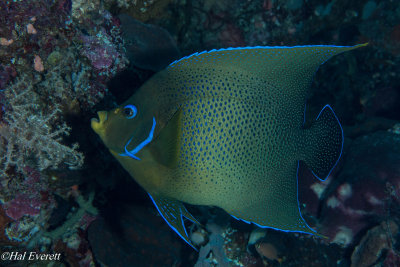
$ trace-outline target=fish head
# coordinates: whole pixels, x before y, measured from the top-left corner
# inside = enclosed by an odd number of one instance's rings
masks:
[[[136,154],[148,144],[152,141],[156,123],[155,119],[150,112],[145,112],[146,108],[142,105],[134,103],[129,100],[122,105],[110,111],[98,111],[98,118],[93,118],[91,121],[91,127],[100,137],[105,145],[113,154],[117,154],[123,156],[128,156],[137,160],[141,160]]]

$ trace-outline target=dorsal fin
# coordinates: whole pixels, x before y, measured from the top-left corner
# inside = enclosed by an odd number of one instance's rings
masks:
[[[236,68],[251,72],[253,77],[263,77],[273,86],[279,87],[280,89],[289,90],[292,88],[299,88],[306,90],[319,66],[333,56],[343,52],[366,46],[368,43],[351,46],[313,45],[288,47],[284,46],[269,47],[269,46],[244,47],[220,49],[195,53],[189,56],[185,57],[170,64],[166,69],[183,69],[189,66],[212,68],[215,66],[223,66],[228,71],[234,72]]]
[[[209,63],[213,61],[217,64],[226,63],[227,58],[237,58],[246,59],[243,61],[233,63],[237,64],[239,63],[244,65],[249,64],[246,60],[249,59],[254,62],[264,61],[266,55],[270,61],[274,56],[280,56],[294,52],[292,60],[296,60],[296,57],[303,57],[308,54],[315,56],[317,54],[316,60],[318,65],[323,63],[333,56],[343,52],[363,47],[369,45],[367,43],[350,46],[320,45],[288,46],[264,46],[242,47],[215,49],[208,51],[197,52],[177,60],[169,64],[168,68],[173,68],[186,65],[192,62],[196,64]],[[253,68],[255,67],[253,63]]]
[[[250,105],[271,106],[271,101],[275,101],[277,107],[288,106],[296,106],[294,113],[290,114],[291,121],[296,122],[304,119],[304,102],[307,97],[312,79],[319,66],[333,56],[343,52],[366,46],[366,44],[351,46],[325,46],[321,45],[309,46],[279,47],[249,47],[214,50],[207,52],[196,53],[170,64],[165,70],[165,74],[173,78],[174,84],[167,88],[175,88],[180,93],[174,92],[174,97],[169,98],[171,102],[176,101],[185,102],[188,98],[205,100],[210,98],[221,97],[227,100],[231,98],[238,99],[242,102],[247,101]],[[284,113],[277,111],[282,115]]]

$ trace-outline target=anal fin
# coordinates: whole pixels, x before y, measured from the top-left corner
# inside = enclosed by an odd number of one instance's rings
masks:
[[[154,195],[153,196],[149,194],[150,197],[159,212],[163,218],[172,229],[187,243],[193,248],[197,251],[197,250],[191,242],[187,233],[186,229],[184,225],[183,218],[184,217],[190,220],[195,223],[200,224],[186,209],[182,202],[177,200],[165,197]]]
[[[262,228],[270,228],[281,231],[288,232],[297,232],[318,235],[307,223],[302,216],[299,206],[298,197],[298,174],[299,162],[289,164],[281,175],[277,176],[270,176],[271,186],[262,190],[254,190],[251,196],[242,199],[241,204],[236,204],[229,207],[226,211],[234,218],[248,223],[252,223]]]

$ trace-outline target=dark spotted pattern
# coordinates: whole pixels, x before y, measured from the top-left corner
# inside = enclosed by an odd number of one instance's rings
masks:
[[[190,203],[220,206],[236,217],[265,226],[273,227],[285,230],[311,232],[299,213],[297,198],[297,186],[296,173],[299,160],[307,160],[308,152],[312,153],[315,149],[314,139],[320,137],[319,131],[338,136],[334,143],[328,141],[317,147],[327,159],[316,163],[320,174],[328,173],[336,161],[341,150],[341,127],[326,128],[322,120],[321,127],[311,131],[302,130],[304,106],[308,88],[314,73],[319,65],[335,54],[353,48],[320,46],[316,47],[233,49],[196,54],[171,64],[164,72],[163,77],[163,84],[160,88],[160,102],[172,104],[163,112],[171,113],[178,108],[182,109],[183,114],[180,126],[178,165],[173,179],[170,184],[170,189],[177,198]],[[337,125],[337,120],[331,120]]]

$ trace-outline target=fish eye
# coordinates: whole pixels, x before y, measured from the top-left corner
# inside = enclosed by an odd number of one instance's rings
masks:
[[[137,108],[133,105],[126,105],[124,108],[123,112],[125,116],[127,119],[131,119],[135,117],[137,113]]]

